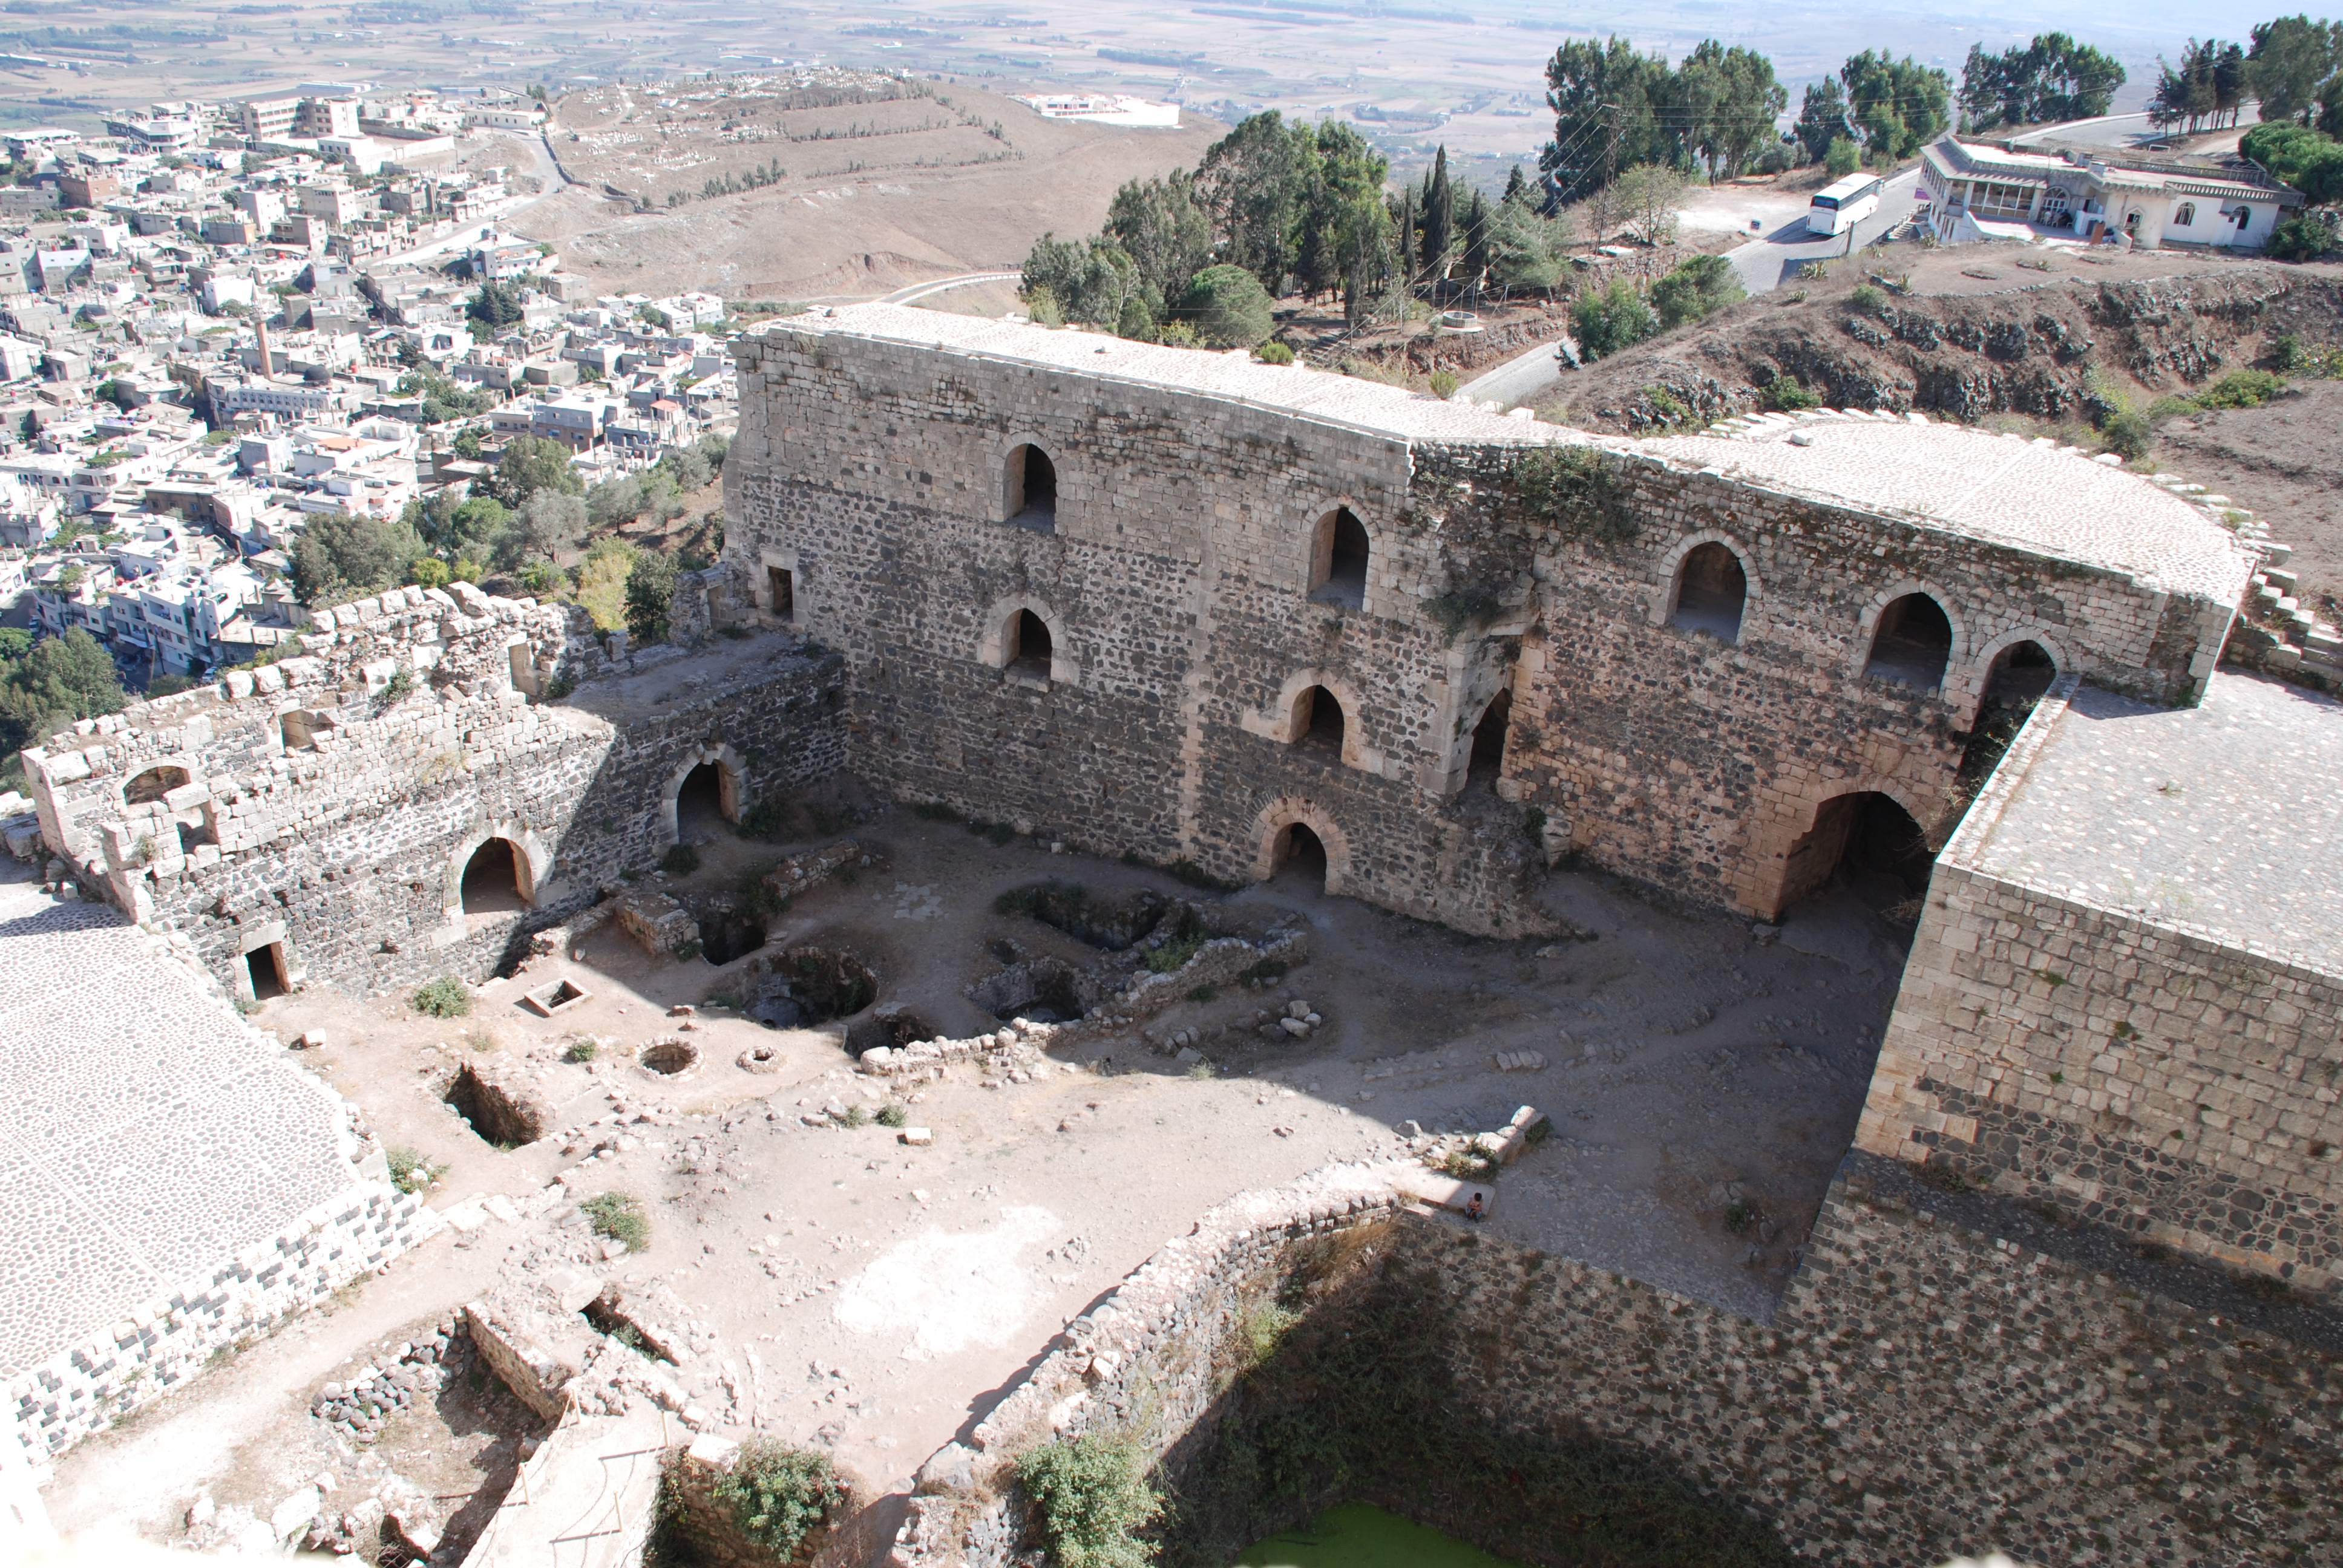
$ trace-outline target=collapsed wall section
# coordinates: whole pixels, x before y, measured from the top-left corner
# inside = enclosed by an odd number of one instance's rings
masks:
[[[715,670],[663,669],[570,688],[591,647],[576,608],[497,599],[460,583],[449,590],[407,588],[322,613],[298,656],[89,722],[25,755],[28,779],[49,847],[141,923],[187,936],[208,966],[242,998],[319,979],[354,989],[380,989],[445,972],[480,980],[519,954],[527,931],[566,917],[676,840],[676,793],[693,767],[708,762],[726,771],[735,816],[764,791],[796,788],[835,769],[844,756],[836,662],[783,635],[729,648]]]

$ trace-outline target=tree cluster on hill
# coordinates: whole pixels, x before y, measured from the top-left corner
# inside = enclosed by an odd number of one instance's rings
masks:
[[[1768,56],[1707,39],[1673,68],[1663,54],[1640,54],[1629,40],[1614,35],[1604,41],[1574,40],[1560,46],[1547,65],[1548,103],[1556,115],[1555,135],[1540,155],[1540,166],[1564,200],[1588,196],[1626,168],[1644,164],[1687,169],[1699,164],[1713,181],[1746,173],[1765,149],[1780,140],[1775,124],[1788,100]]]
[[[0,628],[0,777],[21,774],[20,750],[37,744],[70,722],[120,711],[128,700],[109,652],[88,631],[79,628],[37,641],[24,628]]]
[[[2300,14],[2256,25],[2250,32],[2251,46],[2247,55],[2247,83],[2258,99],[2262,124],[2290,120],[2311,126],[2331,136],[2343,136],[2343,22],[2315,20]]]
[[[2184,126],[2187,133],[2237,125],[2244,101],[2250,95],[2247,55],[2241,45],[2215,39],[2191,40],[2187,43],[2177,67],[2159,58],[2159,81],[2147,110],[2151,122],[2161,127]]]
[[[1863,158],[1885,166],[1908,157],[1952,126],[1951,79],[1944,71],[1918,65],[1910,55],[1897,61],[1889,51],[1865,51],[1848,59],[1835,75],[1806,87],[1793,135],[1812,159],[1823,161],[1834,176],[1850,173]]]
[[[2014,45],[1997,55],[1986,53],[1981,44],[1973,45],[1964,67],[1958,98],[1965,130],[1980,133],[1998,128],[2087,118],[2107,115],[2115,93],[2127,78],[2124,68],[2105,52],[2059,33],[2038,35],[2024,46]]]

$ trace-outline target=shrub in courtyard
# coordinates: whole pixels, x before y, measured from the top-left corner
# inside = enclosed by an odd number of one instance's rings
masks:
[[[647,1250],[650,1237],[648,1218],[640,1201],[628,1194],[608,1191],[585,1200],[578,1204],[594,1234],[622,1242],[630,1253]]]
[[[471,1005],[470,993],[461,981],[452,977],[440,977],[426,983],[416,990],[410,998],[410,1005],[417,1011],[435,1018],[448,1019],[464,1016],[469,1012]]]

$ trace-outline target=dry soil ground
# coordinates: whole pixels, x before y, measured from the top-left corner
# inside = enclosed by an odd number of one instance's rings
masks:
[[[516,224],[526,237],[556,243],[568,268],[612,291],[704,289],[731,299],[871,297],[924,278],[1020,265],[1044,231],[1072,236],[1096,232],[1120,184],[1194,164],[1224,127],[1192,116],[1178,129],[1141,129],[1041,118],[1026,105],[976,86],[920,85],[940,95],[786,110],[711,96],[723,85],[675,87],[669,97],[616,97],[619,88],[563,98],[548,138],[572,183]],[[737,195],[697,196],[706,178],[775,161],[789,172],[779,183]],[[635,194],[663,203],[671,189],[691,195],[682,205],[638,213]],[[607,185],[632,194],[625,200],[605,194]]]
[[[257,1021],[286,1038],[317,1030],[329,1041],[304,1057],[361,1106],[378,1137],[445,1166],[433,1204],[535,1191],[592,1148],[556,1137],[508,1151],[487,1144],[440,1098],[457,1064],[480,1054],[528,1064],[566,1126],[605,1118],[628,1141],[578,1172],[582,1188],[632,1192],[652,1211],[650,1248],[616,1266],[639,1283],[659,1275],[749,1361],[739,1409],[781,1437],[824,1440],[872,1481],[897,1482],[928,1452],[977,1421],[1049,1337],[1211,1203],[1332,1161],[1398,1152],[1397,1125],[1483,1130],[1530,1103],[1554,1115],[1556,1133],[1501,1178],[1492,1230],[1761,1316],[1769,1312],[1855,1118],[1902,960],[1896,936],[1845,889],[1796,913],[1770,946],[1739,919],[1676,912],[1605,878],[1557,872],[1543,896],[1592,940],[1553,944],[1473,940],[1320,892],[1293,875],[1228,896],[1232,920],[1297,913],[1311,926],[1311,959],[1266,991],[1234,988],[1151,1020],[1152,1035],[1202,1030],[1214,1072],[1203,1077],[1134,1032],[1061,1050],[1027,1082],[984,1079],[966,1066],[907,1091],[910,1120],[934,1129],[933,1147],[906,1148],[883,1126],[836,1126],[824,1105],[879,1106],[889,1091],[853,1073],[837,1027],[773,1031],[722,1012],[692,1020],[701,1064],[679,1079],[644,1070],[636,1053],[679,1027],[668,1009],[741,989],[734,969],[644,954],[615,925],[479,992],[471,1017],[447,1021],[319,989],[270,1003]],[[316,1389],[478,1293],[514,1232],[495,1221],[470,1235],[443,1235],[192,1388],[67,1455],[48,1496],[62,1526],[118,1519],[166,1536],[196,1492],[265,1508],[324,1468],[357,1484],[381,1462],[450,1497],[497,1482],[524,1427],[510,1412],[447,1403],[406,1419],[372,1462],[340,1453],[306,1411]],[[1189,891],[1152,870],[1061,855],[874,805],[854,833],[880,862],[802,898],[776,922],[769,945],[848,947],[879,972],[881,995],[954,1036],[992,1025],[962,990],[1000,966],[993,941],[1086,960],[1090,950],[1048,926],[993,911],[998,894],[1052,876],[1092,889]],[[685,894],[729,887],[779,853],[688,802],[686,837],[701,840],[702,868],[676,885]],[[1307,1043],[1270,1046],[1254,1033],[1255,1013],[1299,995],[1328,1020]],[[594,994],[552,1020],[522,1008],[520,991],[561,975]],[[749,1047],[778,1046],[783,1070],[752,1075],[734,1061]],[[1543,1070],[1497,1072],[1498,1050],[1541,1052]],[[601,1042],[590,1064],[562,1060],[584,1040]]]
[[[2311,381],[2298,384],[2260,408],[2212,411],[2172,421],[2160,427],[2151,463],[2211,487],[2270,520],[2277,538],[2293,547],[2305,594],[2322,596],[2328,618],[2336,618],[2343,599],[2343,383]]]

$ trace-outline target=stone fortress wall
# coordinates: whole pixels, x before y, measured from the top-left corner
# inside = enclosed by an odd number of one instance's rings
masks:
[[[1338,1167],[1216,1207],[1071,1325],[970,1435],[927,1462],[890,1568],[991,1568],[1016,1561],[1027,1517],[1013,1478],[1016,1460],[1055,1437],[1132,1438],[1160,1483],[1177,1486],[1247,1412],[1231,1381],[1252,1362],[1261,1308],[1342,1236],[1365,1255],[1371,1292],[1427,1292],[1440,1400],[1513,1444],[1598,1440],[1659,1460],[1695,1485],[1766,1521],[1802,1558],[1886,1567],[2004,1550],[2022,1561],[2187,1564],[2326,1560],[2343,1544],[2333,1511],[2343,1419],[2343,1342],[2305,1342],[2300,1329],[2203,1271],[2111,1256],[2002,1198],[1935,1191],[1894,1162],[1852,1154],[1821,1208],[1805,1261],[1771,1322],[1754,1322],[1614,1274],[1488,1238],[1451,1219],[1393,1209],[1389,1177],[1373,1167]],[[1553,1522],[1503,1520],[1510,1490],[1493,1475],[1449,1478],[1453,1517],[1443,1517],[1438,1487],[1394,1499],[1428,1522],[1486,1539],[1492,1523],[1523,1528],[1491,1545],[1534,1550]],[[1294,1497],[1263,1530],[1298,1523],[1333,1497]],[[1390,1410],[1395,1432],[1433,1412]]]
[[[1832,869],[1846,829],[1827,803],[1862,790],[1890,794],[1939,843],[1957,817],[1954,777],[1999,654],[2030,640],[2061,669],[2162,701],[2190,701],[2212,668],[2253,558],[2200,512],[2082,459],[1965,431],[1834,416],[1830,440],[1888,445],[1848,453],[1842,467],[1913,467],[1911,505],[1834,503],[1813,483],[1763,473],[1765,439],[1815,440],[1801,422],[1747,422],[1694,443],[1604,441],[1306,371],[882,306],[798,319],[739,344],[744,418],[728,472],[727,589],[769,612],[784,594],[792,621],[845,656],[858,723],[851,765],[894,793],[1051,829],[1096,849],[1192,861],[1231,881],[1266,875],[1287,824],[1306,824],[1326,846],[1330,889],[1480,931],[1523,928],[1525,874],[1567,849],[1664,887],[1769,917]],[[2040,467],[2054,485],[2134,487],[2180,513],[2182,569],[2163,571],[2119,550],[2056,548],[1940,515],[1983,487],[2027,485]],[[1943,678],[1928,690],[1865,673],[1884,610],[1916,592],[1941,608],[1952,632]],[[1704,630],[1679,612],[1689,558],[1711,543],[1728,550],[1746,586],[1735,629]],[[1559,505],[1524,498],[1523,460],[1552,446],[1597,455]],[[1370,557],[1353,603],[1325,582],[1329,530],[1344,512],[1363,525]],[[1467,790],[1476,729],[1501,696],[1511,709],[1493,791]],[[1039,449],[1055,472],[1054,515],[1019,517],[1021,466]],[[1313,689],[1340,701],[1340,746],[1310,743]],[[1016,657],[1021,611],[1047,627],[1047,665]]]
[[[447,590],[407,588],[320,613],[298,656],[88,722],[25,757],[47,844],[140,923],[186,936],[212,971],[244,998],[254,994],[246,955],[267,949],[287,985],[315,980],[370,990],[447,972],[481,980],[511,957],[524,934],[570,914],[676,841],[676,793],[694,765],[717,764],[735,817],[764,791],[793,789],[834,772],[844,759],[837,661],[779,636],[749,667],[711,682],[674,668],[629,679],[605,657],[576,608],[499,599],[460,583]],[[462,883],[474,853],[498,839],[512,847],[511,908],[467,913]],[[676,690],[657,699],[629,686],[671,680]]]
[[[2200,711],[2163,715],[2064,680],[2037,708],[1937,864],[1857,1132],[1859,1148],[1930,1166],[2148,1243],[2197,1254],[2343,1305],[2343,948],[2337,925],[2336,768],[2343,763],[2343,706],[2265,679],[2225,672]]]

